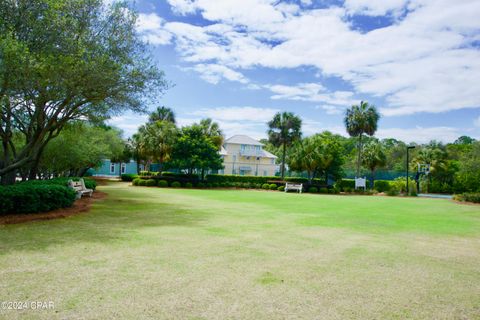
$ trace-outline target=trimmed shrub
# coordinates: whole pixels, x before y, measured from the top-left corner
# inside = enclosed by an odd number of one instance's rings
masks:
[[[263,185],[262,183],[262,189],[268,190],[270,186],[268,183],[264,183]]]
[[[20,183],[15,185],[0,187],[0,215],[13,214],[18,214],[44,212],[60,208],[70,207],[74,202],[76,197],[76,193],[73,189],[66,186],[51,184],[48,183],[43,185],[38,183],[32,184],[24,183]]]
[[[390,181],[386,180],[375,180],[374,183],[374,189],[378,191],[379,192],[385,192],[389,190],[391,186],[391,185]]]
[[[388,191],[385,193],[389,196],[398,196],[400,194],[400,190],[399,189],[396,185],[392,185]]]
[[[139,177],[137,174],[122,174],[121,176],[121,180],[126,182],[130,182]]]
[[[58,177],[60,178],[56,178],[44,180],[31,180],[23,182],[18,183],[18,184],[27,185],[25,184],[34,185],[59,185],[63,186],[68,187],[68,182],[69,180],[78,181],[82,178],[84,179],[85,187],[91,189],[95,190],[97,185],[97,184],[95,180],[90,178],[81,177]]]
[[[461,201],[471,202],[476,203],[480,203],[480,193],[464,193],[460,195],[455,195],[455,199]]]
[[[270,184],[269,187],[270,190],[277,190],[277,185],[275,184]]]
[[[141,186],[146,186],[147,180],[143,179],[139,179],[138,184],[136,185]]]
[[[157,184],[159,187],[168,187],[168,182],[165,180],[159,180]]]
[[[140,178],[136,178],[132,181],[132,185],[137,186],[139,185],[139,181],[142,180]]]
[[[193,186],[193,184],[189,182],[188,182],[186,183],[185,184],[185,188],[192,188]]]
[[[341,191],[349,192],[346,190],[354,190],[355,188],[355,180],[353,179],[341,179],[335,183],[335,187]],[[367,180],[366,183],[366,187],[369,188],[371,183],[371,181]]]
[[[314,187],[309,187],[308,190],[309,193],[316,193],[318,192],[318,188]]]
[[[277,189],[277,190],[282,192],[285,191],[285,186],[279,186]]]
[[[343,187],[343,191],[347,193],[350,193],[355,189],[350,187],[345,187],[344,189]]]
[[[217,188],[221,185],[219,183],[211,183],[212,188]]]
[[[198,182],[196,186],[199,188],[205,188],[205,183],[201,182],[199,182],[199,184]]]
[[[248,182],[246,182],[242,184],[243,189],[244,188],[248,188],[247,189],[251,188],[251,184]]]
[[[171,187],[174,188],[179,188],[181,187],[181,183],[177,181],[173,181],[175,182],[172,182]]]
[[[259,189],[260,189],[262,188],[262,184],[258,183],[256,184],[254,184],[254,188]]]
[[[156,180],[152,179],[148,179],[146,180],[145,181],[145,186],[150,186],[148,187],[156,186],[157,184]]]
[[[328,189],[326,188],[320,188],[319,191],[320,193],[325,194],[329,193]]]
[[[211,183],[206,183],[206,188],[212,188],[213,187]]]

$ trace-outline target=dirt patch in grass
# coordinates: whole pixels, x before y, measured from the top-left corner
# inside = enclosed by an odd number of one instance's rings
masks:
[[[105,198],[107,194],[99,191],[95,191],[91,197],[83,197],[80,199],[75,201],[72,207],[66,208],[62,208],[47,212],[43,213],[25,214],[8,215],[4,216],[0,216],[0,224],[15,224],[28,222],[33,221],[47,220],[60,218],[64,218],[81,213],[89,211],[93,202],[97,200]]]

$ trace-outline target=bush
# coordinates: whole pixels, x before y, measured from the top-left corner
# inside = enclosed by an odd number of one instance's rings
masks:
[[[277,189],[277,190],[282,192],[285,191],[285,186],[279,186]]]
[[[264,183],[263,185],[262,183],[262,189],[268,190],[270,186],[268,183]]]
[[[138,184],[138,186],[146,186],[147,180],[143,179],[139,179]]]
[[[159,180],[157,184],[159,187],[168,187],[168,182],[165,180]]]
[[[259,189],[260,189],[262,188],[262,184],[258,183],[256,184],[254,184],[254,188]]]
[[[181,183],[177,181],[173,181],[175,182],[172,182],[171,187],[174,188],[179,188],[181,187]]]
[[[245,188],[249,189],[250,187],[251,189],[251,184],[248,182],[244,182],[246,183],[242,183],[242,187]]]
[[[389,180],[375,180],[374,183],[374,189],[378,191],[379,192],[385,192],[389,190],[391,185]]]
[[[76,197],[76,193],[73,189],[66,186],[48,183],[44,184],[36,183],[20,183],[12,186],[4,186],[0,187],[0,215],[13,214],[18,214],[44,212],[60,208],[70,207],[74,202]]]
[[[328,193],[328,189],[326,188],[321,188],[320,187],[319,192],[324,194]]]
[[[18,184],[27,185],[25,184],[34,185],[59,185],[63,186],[68,187],[68,180],[79,181],[80,179],[84,179],[85,187],[91,189],[95,190],[97,185],[96,181],[94,179],[82,177],[58,177],[60,178],[56,178],[44,180],[31,180],[23,182],[18,183]]]
[[[217,188],[221,185],[219,183],[211,183],[212,188]]]
[[[157,184],[156,180],[152,179],[148,179],[146,180],[145,181],[145,186],[150,186],[148,187],[156,186]]]
[[[137,186],[139,185],[139,181],[142,180],[140,178],[136,178],[132,181],[132,185]]]
[[[476,203],[480,203],[480,193],[464,193],[460,195],[456,195],[455,198],[456,200],[470,202]]]
[[[309,193],[316,193],[318,192],[318,188],[314,187],[309,187],[308,190]]]
[[[270,190],[277,190],[277,185],[275,184],[270,184],[269,187]]]
[[[388,191],[385,193],[389,196],[398,196],[400,194],[400,190],[396,185],[392,185]]]
[[[193,184],[189,182],[188,182],[186,183],[185,184],[185,188],[192,188],[193,186]]]
[[[205,184],[203,182],[199,182],[197,185],[198,188],[205,188]]]
[[[122,174],[121,176],[121,180],[126,182],[130,182],[139,177],[137,174]]]

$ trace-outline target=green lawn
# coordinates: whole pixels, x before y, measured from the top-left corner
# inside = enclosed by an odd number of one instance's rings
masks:
[[[90,212],[64,219],[5,226],[0,226],[0,301],[54,301],[54,310],[0,311],[0,318],[55,319],[142,319],[291,319],[480,319],[480,206],[457,204],[448,200],[357,196],[304,195],[257,191],[165,189],[128,186],[124,183],[114,183],[98,188],[109,196],[97,201]]]

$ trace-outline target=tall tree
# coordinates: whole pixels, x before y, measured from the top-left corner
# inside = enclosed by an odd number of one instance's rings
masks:
[[[358,138],[358,143],[356,174],[358,177],[360,174],[361,156],[363,144],[362,143],[362,138],[364,134],[371,136],[373,136],[377,129],[378,119],[379,121],[380,116],[374,105],[370,105],[365,101],[361,101],[359,105],[354,105],[346,111],[344,121],[346,129],[350,136]]]
[[[59,135],[65,124],[73,120],[86,119],[103,119],[127,109],[142,112],[145,99],[151,98],[167,87],[163,74],[155,67],[135,27],[137,14],[126,2],[115,2],[107,7],[102,0],[10,0],[0,2],[0,136],[2,151],[0,161],[0,178],[2,184],[13,183],[17,171],[21,168],[29,167],[34,177],[42,154],[49,141]],[[24,137],[25,142],[19,150],[11,143],[14,132],[20,132]]]
[[[224,139],[223,134],[218,123],[214,122],[212,119],[208,118],[200,120],[200,125],[205,136],[206,136],[211,139],[214,144],[220,149],[223,143]]]
[[[162,172],[164,163],[170,160],[173,146],[178,136],[178,130],[174,123],[167,121],[157,121],[152,123],[150,122],[139,128],[138,136],[143,154],[149,161],[149,163],[156,162],[160,165],[159,171]]]
[[[192,126],[184,127],[182,129],[179,137],[174,145],[172,155],[172,164],[181,169],[187,170],[188,174],[192,174],[196,172],[202,174],[202,181],[204,178],[204,172],[208,170],[218,170],[223,168],[223,161],[218,151],[218,148],[210,138],[204,134],[202,126],[198,124],[193,124]]]
[[[268,132],[269,140],[274,146],[283,148],[282,149],[281,175],[282,179],[285,177],[285,163],[287,148],[297,141],[301,138],[301,126],[302,122],[299,117],[290,112],[285,112],[281,113],[275,114],[272,120],[268,124],[269,129]]]
[[[371,172],[371,185],[373,189],[375,177],[375,170],[380,167],[384,167],[387,162],[387,158],[382,144],[377,141],[371,141],[365,145],[362,156],[362,162],[364,166],[368,168]]]
[[[157,107],[157,109],[150,114],[149,118],[149,122],[153,123],[159,121],[167,121],[175,124],[176,122],[175,114],[172,109],[164,106],[160,106],[162,107]]]

